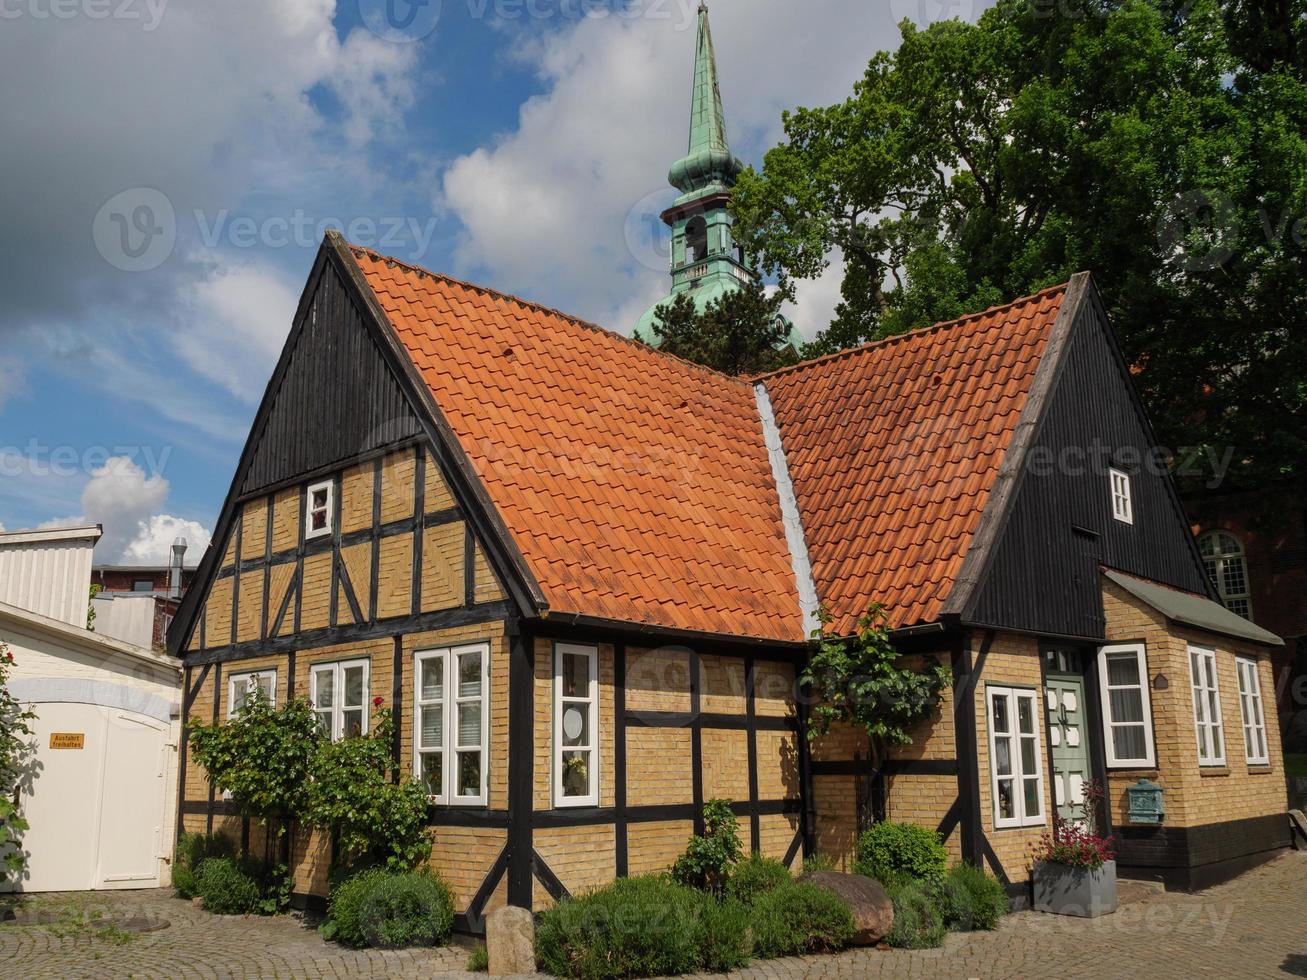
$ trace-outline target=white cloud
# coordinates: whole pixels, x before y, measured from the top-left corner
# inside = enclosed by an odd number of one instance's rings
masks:
[[[175,537],[186,537],[189,548],[202,552],[209,542],[210,532],[199,523],[159,512],[167,505],[170,484],[161,474],[149,475],[128,456],[112,457],[102,466],[94,470],[82,492],[83,517],[62,520],[57,523],[84,521],[103,525],[104,534],[97,545],[97,560],[103,562],[121,562],[131,564],[162,564],[167,562],[171,543]]]
[[[835,308],[842,300],[842,284],[844,276],[842,253],[836,252],[828,256],[828,266],[818,278],[795,282],[795,301],[785,303],[782,310],[795,323],[806,340],[811,341],[829,325],[834,316]]]
[[[6,357],[0,357],[0,412],[4,409],[6,402],[10,399],[26,392],[23,365],[14,358]]]
[[[272,369],[284,343],[298,300],[300,286],[291,284],[273,268],[252,262],[236,263],[212,263],[207,275],[179,297],[183,317],[171,340],[189,367],[245,402],[256,402],[263,392]]]
[[[494,143],[455,160],[444,174],[442,203],[457,215],[466,229],[457,255],[463,271],[626,332],[647,303],[664,294],[667,284],[665,260],[627,242],[632,210],[641,226],[674,196],[666,189],[665,172],[685,148],[694,50],[694,30],[676,30],[680,18],[607,18],[585,19],[532,44],[521,53],[540,75],[546,91],[522,106],[517,128]],[[800,104],[823,104],[847,97],[875,50],[896,45],[898,34],[889,11],[863,0],[826,0],[797,4],[789,0],[713,3],[712,20],[729,131],[737,154],[755,160],[781,137],[781,110]]]

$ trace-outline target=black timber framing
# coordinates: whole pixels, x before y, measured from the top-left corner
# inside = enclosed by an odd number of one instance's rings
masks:
[[[615,726],[614,741],[615,858],[615,870],[618,877],[627,877],[629,866],[629,845],[627,805],[626,697],[627,654],[625,642],[614,643],[614,710],[616,717],[622,721]]]
[[[507,854],[508,904],[531,910],[533,901],[534,851],[534,802],[535,652],[533,635],[517,621],[509,621],[509,737]]]
[[[958,769],[958,797],[960,814],[961,852],[964,862],[979,865],[982,848],[979,838],[984,834],[980,809],[977,740],[978,730],[974,695],[983,663],[977,664],[973,661],[970,632],[963,632],[959,637],[953,664],[953,696],[956,757],[963,762]]]
[[[758,811],[759,793],[758,753],[757,748],[756,689],[756,660],[751,656],[745,658],[746,712],[748,785],[750,808],[750,852],[759,852],[761,843],[760,815]]]

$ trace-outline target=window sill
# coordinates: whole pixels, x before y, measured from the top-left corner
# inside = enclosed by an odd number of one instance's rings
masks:
[[[1142,776],[1155,777],[1160,775],[1160,769],[1155,765],[1147,765],[1130,764],[1126,765],[1110,765],[1106,766],[1109,776]]]
[[[1231,775],[1231,770],[1226,766],[1205,766],[1200,768],[1200,776],[1205,778],[1208,777],[1225,777]]]
[[[1247,769],[1249,775],[1266,775],[1274,772],[1273,767],[1269,764],[1255,764],[1249,763]]]

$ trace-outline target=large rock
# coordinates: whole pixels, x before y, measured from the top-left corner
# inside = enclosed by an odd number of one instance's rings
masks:
[[[838,896],[846,902],[850,908],[857,931],[851,941],[855,945],[874,945],[889,933],[893,925],[894,917],[893,904],[881,885],[873,879],[860,875],[823,871],[803,875],[800,880],[807,881]]]
[[[488,971],[490,976],[508,976],[534,973],[536,969],[534,950],[534,924],[531,911],[518,907],[504,906],[490,913],[486,921],[486,942],[488,958]]]

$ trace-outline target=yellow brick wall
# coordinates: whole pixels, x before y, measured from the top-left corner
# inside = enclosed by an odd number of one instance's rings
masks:
[[[332,556],[328,553],[309,556],[303,559],[303,573],[300,600],[300,630],[305,631],[324,628],[330,625],[330,596],[332,565]]]
[[[788,663],[762,660],[755,662],[755,712],[760,717],[789,717],[795,713],[796,673],[794,665]]]
[[[702,734],[702,771],[704,800],[723,799],[731,801],[749,800],[748,760],[748,736],[745,730],[725,730],[703,729]],[[761,786],[764,765],[759,757],[759,781]]]
[[[630,806],[693,803],[691,733],[688,728],[632,728],[627,729],[627,799]],[[741,759],[739,764],[747,766],[747,759]]]
[[[1114,826],[1127,823],[1126,789],[1144,777],[1163,786],[1167,826],[1198,826],[1286,812],[1287,802],[1271,665],[1265,648],[1169,623],[1163,616],[1111,582],[1104,581],[1104,603],[1109,641],[1145,643],[1157,766],[1146,770],[1110,770],[1109,797]],[[1189,643],[1215,650],[1226,760],[1224,767],[1199,766],[1188,649]],[[1270,766],[1252,766],[1246,760],[1235,656],[1258,659]],[[1160,674],[1168,678],[1166,687],[1159,690],[1156,681]]]
[[[917,775],[888,776],[886,812],[888,819],[897,822],[906,822],[933,829],[937,828],[958,797],[958,781],[955,776]],[[961,833],[956,827],[944,842],[953,860],[961,860]]]
[[[267,499],[257,499],[246,504],[242,511],[241,556],[243,560],[258,558],[266,554],[267,506]]]
[[[429,513],[450,509],[455,506],[455,500],[441,474],[437,463],[429,451],[425,451],[424,505],[425,510]]]
[[[341,548],[341,559],[364,621],[369,617],[371,558],[372,548],[369,543]],[[345,592],[344,575],[338,587],[337,615],[338,625],[350,625],[355,621]]]
[[[759,800],[798,799],[801,793],[798,758],[798,735],[793,731],[757,730],[756,735]]]
[[[693,822],[686,820],[631,824],[628,828],[628,874],[632,876],[666,872],[675,860],[685,849],[688,839],[693,835]]]
[[[429,864],[449,885],[454,895],[456,911],[465,911],[506,843],[506,832],[502,829],[484,828],[438,827],[433,832],[433,848]]]
[[[415,491],[416,456],[417,450],[409,449],[385,456],[382,465],[382,489],[381,522],[385,524],[413,516]]]
[[[205,641],[207,648],[228,646],[232,640],[231,624],[233,577],[228,577],[215,581],[209,591],[205,604]]]
[[[650,650],[630,646],[627,651],[626,694],[627,708],[631,711],[688,712],[690,708],[690,651],[680,647],[664,647]]]
[[[608,884],[616,875],[615,848],[615,830],[612,824],[586,827],[537,829],[534,834],[534,848],[571,894],[575,896]],[[547,892],[537,881],[535,885],[534,904],[536,911],[549,908],[554,902]]]
[[[261,568],[255,571],[243,573],[239,579],[238,613],[236,635],[236,643],[244,643],[261,639],[264,573]]]
[[[464,600],[465,526],[462,522],[426,528],[423,533],[423,571],[421,607],[424,612],[461,606]]]
[[[706,713],[719,713],[735,715],[744,715],[746,711],[746,673],[744,660],[738,657],[725,657],[708,654],[701,657],[701,710]]]
[[[276,624],[276,618],[281,608],[295,575],[296,567],[295,562],[286,562],[274,565],[270,569],[269,592],[268,628],[271,633]],[[294,627],[293,598],[286,608],[286,614],[282,622],[281,630],[277,635],[285,635],[291,633]]]
[[[377,609],[377,619],[383,619],[412,615],[412,590],[413,538],[407,534],[382,539],[379,546]]]
[[[375,476],[375,464],[370,461],[343,471],[341,479],[339,511],[341,532],[345,534],[372,527],[373,495]]]
[[[813,805],[815,813],[816,848],[819,853],[833,860],[839,870],[849,871],[855,856],[859,825],[859,812],[862,805],[861,793],[865,791],[865,782],[852,776],[813,776]]]
[[[759,852],[765,857],[783,861],[799,829],[799,816],[795,814],[764,815],[760,819],[760,831]],[[802,848],[800,846],[789,866],[797,871],[801,868],[803,860]]]
[[[500,582],[491,568],[479,541],[474,547],[474,576],[475,600],[479,603],[496,601],[504,599],[506,595]]]
[[[275,495],[273,511],[273,553],[283,553],[297,547],[300,522],[300,491],[296,488],[289,488],[279,492]]]

